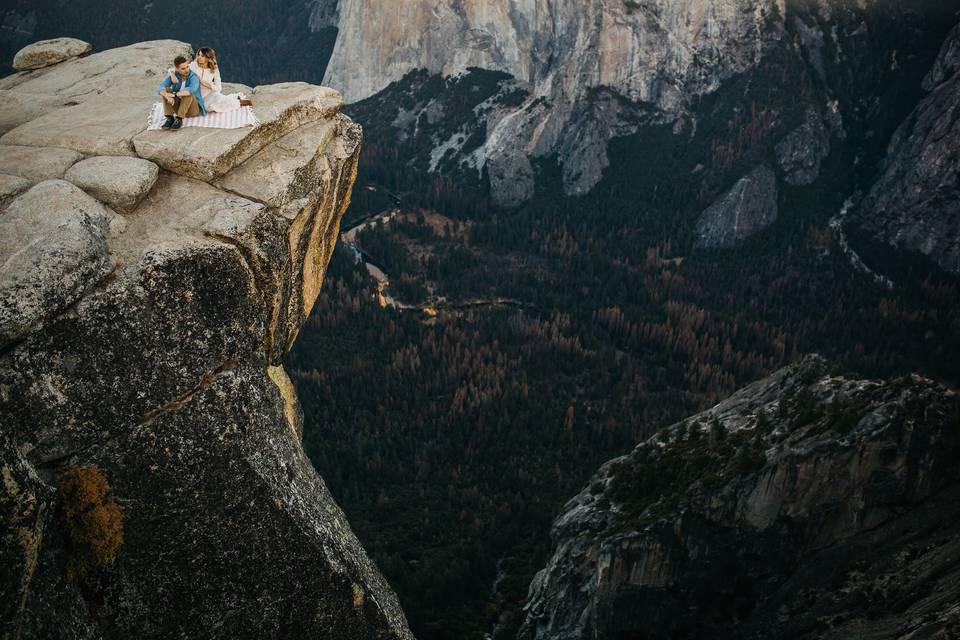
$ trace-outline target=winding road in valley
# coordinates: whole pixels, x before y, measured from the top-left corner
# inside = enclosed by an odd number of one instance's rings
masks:
[[[383,268],[376,263],[376,259],[363,251],[357,243],[357,235],[365,229],[387,223],[402,213],[395,208],[357,222],[352,227],[340,233],[340,240],[353,252],[356,262],[362,262],[370,276],[377,282],[377,296],[380,307],[389,307],[404,311],[415,311],[424,313],[430,316],[436,316],[440,310],[463,310],[482,307],[524,307],[528,305],[520,301],[508,298],[473,299],[456,302],[449,302],[441,298],[421,305],[405,303],[391,296],[389,290],[390,278]]]

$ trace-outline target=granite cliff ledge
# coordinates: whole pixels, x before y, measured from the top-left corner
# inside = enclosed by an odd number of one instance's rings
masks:
[[[254,101],[260,125],[240,130],[145,131],[157,80],[176,54],[191,52],[189,44],[158,40],[76,58],[49,52],[54,64],[0,79],[0,424],[0,638],[287,638],[412,638],[396,597],[367,556],[301,447],[302,413],[281,361],[315,302],[353,185],[362,135],[360,127],[339,112],[342,97],[330,89],[295,82],[243,89]]]

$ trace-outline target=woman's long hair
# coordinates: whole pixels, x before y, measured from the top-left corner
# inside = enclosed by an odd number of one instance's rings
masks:
[[[215,73],[217,69],[217,60],[215,50],[209,47],[203,47],[198,49],[197,54],[203,54],[207,60],[208,67],[211,72]]]

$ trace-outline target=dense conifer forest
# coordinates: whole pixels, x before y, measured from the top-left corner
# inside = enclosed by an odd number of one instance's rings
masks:
[[[307,415],[305,446],[360,537],[396,589],[418,639],[480,638],[495,627],[504,638],[517,621],[530,579],[544,565],[550,521],[602,462],[626,452],[656,429],[709,406],[741,386],[813,351],[834,361],[838,371],[885,377],[915,371],[956,385],[960,373],[960,301],[959,283],[916,259],[884,255],[864,242],[855,245],[894,282],[891,286],[852,265],[830,223],[870,171],[850,162],[850,147],[836,149],[817,184],[785,189],[778,223],[734,250],[694,250],[691,221],[702,204],[694,188],[719,189],[749,153],[761,158],[770,136],[755,136],[715,172],[686,178],[698,156],[715,154],[717,135],[708,131],[685,148],[668,144],[672,132],[651,128],[612,145],[612,169],[592,195],[563,198],[555,163],[541,162],[538,196],[519,210],[496,210],[477,184],[405,170],[394,158],[411,152],[391,148],[375,135],[365,151],[348,225],[390,210],[395,216],[358,234],[356,244],[390,276],[389,295],[425,310],[381,307],[376,283],[343,245],[335,252],[320,299],[287,363]],[[765,118],[757,108],[729,132],[749,131]],[[653,161],[638,150],[667,149]]]

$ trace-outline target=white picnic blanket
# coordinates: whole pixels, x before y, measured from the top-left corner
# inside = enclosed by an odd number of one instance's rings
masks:
[[[228,112],[218,113],[212,113],[202,116],[183,118],[182,128],[195,127],[230,129],[256,126],[259,122],[251,106],[245,106]],[[148,130],[160,130],[165,118],[162,101],[153,105],[148,122]]]

